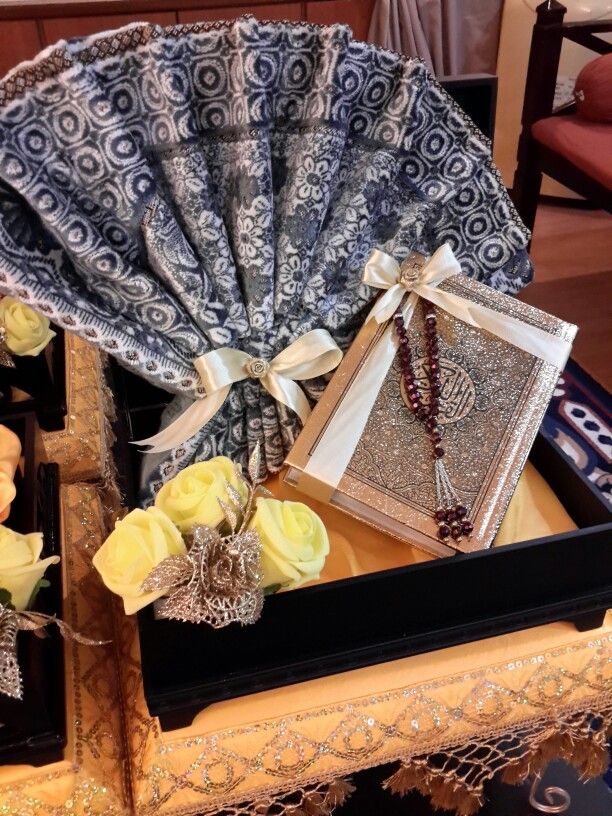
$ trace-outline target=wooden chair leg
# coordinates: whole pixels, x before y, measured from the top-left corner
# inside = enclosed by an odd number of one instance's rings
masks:
[[[529,230],[533,231],[538,203],[542,179],[542,173],[538,167],[534,148],[531,142],[526,145],[520,145],[518,153],[518,162],[515,174],[511,196],[521,218]]]

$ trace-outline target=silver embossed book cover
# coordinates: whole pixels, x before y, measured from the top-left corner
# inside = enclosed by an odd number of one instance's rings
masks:
[[[331,486],[309,470],[309,462],[335,456],[332,445],[322,439],[340,409],[350,428],[351,411],[346,396],[370,387],[364,375],[364,365],[383,337],[386,328],[371,320],[365,324],[337,370],[287,458],[285,480],[316,499],[322,499],[373,526],[434,554],[443,555],[459,550],[467,552],[490,547],[516,485],[558,379],[560,369],[481,329],[472,327],[442,309],[436,309],[442,389],[438,419],[446,452],[445,465],[461,502],[469,509],[474,534],[459,541],[439,541],[434,515],[437,502],[430,444],[422,425],[410,409],[401,376],[400,355],[396,354],[379,390],[362,433],[350,443],[355,448],[337,485]],[[572,343],[576,327],[459,274],[441,283],[440,288]],[[407,330],[415,376],[426,403],[429,399],[423,309],[417,308]]]

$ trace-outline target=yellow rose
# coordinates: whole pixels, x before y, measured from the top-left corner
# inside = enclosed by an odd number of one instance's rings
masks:
[[[162,596],[166,590],[144,593],[141,589],[142,584],[152,569],[168,556],[186,554],[186,546],[179,531],[167,516],[160,510],[151,506],[148,510],[137,509],[132,511],[116,523],[115,528],[93,557],[93,564],[101,576],[104,583],[112,592],[122,597],[126,614],[132,614]]]
[[[310,580],[318,578],[329,552],[329,541],[327,531],[319,516],[304,503],[265,498],[258,498],[256,510],[249,527],[258,533],[262,544],[262,570],[263,574],[262,587],[280,584],[291,588],[295,588]]]
[[[245,483],[239,476],[233,462],[228,457],[216,457],[207,461],[194,464],[186,468],[162,487],[157,494],[154,505],[164,512],[182,532],[188,531],[191,527],[197,524],[215,527],[223,521],[224,515],[218,501],[219,497],[231,506],[235,505],[227,495],[226,484],[230,483],[246,501],[247,493]]]
[[[57,564],[60,560],[58,556],[52,556],[39,561],[43,545],[43,538],[41,533],[32,533],[24,536],[0,524],[0,588],[8,590],[11,595],[11,603],[16,609],[21,611],[27,608],[37,582],[43,577],[46,568],[52,564]]]
[[[0,299],[0,324],[5,330],[5,343],[10,352],[19,356],[37,356],[48,344],[55,334],[50,328],[49,320],[26,305],[21,303],[13,298],[8,296]]]
[[[0,523],[4,522],[9,516],[11,503],[15,497],[16,493],[14,482],[14,477],[18,464],[21,452],[21,444],[18,436],[6,426],[0,424]]]

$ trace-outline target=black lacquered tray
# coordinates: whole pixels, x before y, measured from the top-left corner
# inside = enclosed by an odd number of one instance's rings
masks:
[[[24,631],[18,635],[18,657],[23,676],[24,690],[23,700],[18,702],[0,694],[0,764],[29,764],[37,766],[61,760],[66,738],[64,672],[64,650],[63,641],[55,627],[48,627],[48,636],[42,639]],[[44,537],[43,557],[60,554],[59,467],[55,464],[39,464],[36,455],[36,419],[32,412],[7,417],[0,415],[0,422],[15,431],[21,439],[23,468],[16,476],[17,495],[5,525],[18,532],[25,534],[40,530]],[[40,591],[34,608],[47,614],[62,615],[62,571],[60,563],[47,569],[45,576],[52,585]]]
[[[185,623],[154,619],[151,606],[138,613],[145,693],[151,713],[159,717],[164,730],[185,726],[206,705],[222,700],[559,620],[572,620],[581,630],[600,626],[606,609],[612,606],[612,523],[609,510],[567,457],[540,433],[529,458],[559,497],[580,530],[467,555],[460,554],[424,563],[283,593],[267,598],[261,619],[251,627],[231,626],[221,630]],[[136,506],[135,492],[142,455],[128,440],[143,438],[156,430],[167,394],[116,367],[114,389],[118,399],[117,451],[119,472],[125,477],[123,487],[128,505]]]
[[[5,416],[16,415],[26,411],[35,411],[41,429],[48,431],[55,431],[63,429],[67,410],[65,348],[65,338],[63,329],[53,326],[56,335],[45,349],[37,356],[12,357],[15,368],[0,366],[0,415]],[[27,399],[13,400],[12,394],[14,388],[29,395]]]

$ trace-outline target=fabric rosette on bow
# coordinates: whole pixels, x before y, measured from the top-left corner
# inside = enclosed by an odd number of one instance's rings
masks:
[[[94,557],[93,563],[108,588],[122,598],[126,614],[132,614],[155,601],[157,617],[208,624],[217,629],[234,622],[253,624],[260,616],[265,595],[284,589],[291,589],[318,577],[329,552],[327,531],[319,517],[304,503],[277,500],[258,480],[260,469],[260,449],[258,444],[249,461],[247,478],[227,457],[219,457],[189,466],[161,488],[152,507],[133,510],[119,522]]]
[[[300,337],[269,361],[255,357],[244,351],[227,347],[211,351],[194,360],[194,365],[201,379],[203,390],[202,398],[195,401],[170,425],[149,438],[136,441],[132,444],[151,445],[148,452],[157,453],[172,449],[188,440],[218,412],[230,392],[232,385],[248,378],[258,379],[261,384],[275,399],[295,412],[304,424],[311,411],[307,397],[296,381],[314,378],[327,373],[337,367],[342,358],[342,352],[326,329],[315,329]]]

